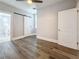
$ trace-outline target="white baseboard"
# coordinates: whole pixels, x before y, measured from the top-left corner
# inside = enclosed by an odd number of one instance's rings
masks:
[[[58,41],[59,40],[53,39],[52,39],[44,37],[37,36],[38,39],[40,39],[52,42],[57,43]]]
[[[26,37],[33,35],[34,35],[36,34],[31,34],[29,35],[28,35],[17,37],[12,38],[12,40],[18,40],[23,38]]]

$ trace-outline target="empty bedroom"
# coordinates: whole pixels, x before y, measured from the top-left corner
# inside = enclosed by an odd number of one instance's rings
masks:
[[[79,59],[79,0],[0,0],[0,59]]]

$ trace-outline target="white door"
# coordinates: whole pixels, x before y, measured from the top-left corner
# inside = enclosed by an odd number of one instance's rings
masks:
[[[24,17],[20,15],[14,14],[13,17],[13,37],[19,37],[24,35]]]
[[[58,13],[58,42],[59,44],[64,46],[67,47],[75,49],[77,49],[77,31],[78,33],[77,26],[78,28],[77,23],[77,9],[69,9],[71,10],[66,10]]]

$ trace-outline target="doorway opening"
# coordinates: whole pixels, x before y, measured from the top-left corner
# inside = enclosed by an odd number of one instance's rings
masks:
[[[5,41],[10,41],[10,27],[11,19],[11,15],[6,13],[1,13],[0,11],[0,43],[7,42]]]

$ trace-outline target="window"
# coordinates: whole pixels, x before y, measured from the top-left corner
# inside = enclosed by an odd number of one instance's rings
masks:
[[[0,13],[0,42],[9,41],[10,39],[10,23],[11,15],[4,13]]]

